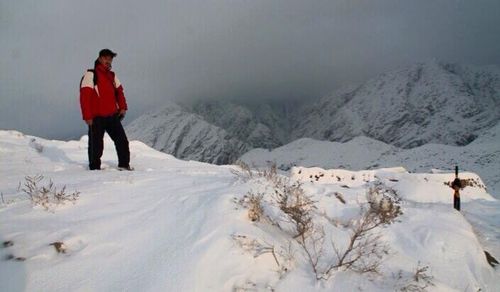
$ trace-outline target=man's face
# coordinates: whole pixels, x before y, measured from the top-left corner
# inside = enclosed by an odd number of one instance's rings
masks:
[[[111,69],[112,61],[113,61],[113,57],[111,56],[100,56],[98,59],[100,64],[104,65],[106,68]]]

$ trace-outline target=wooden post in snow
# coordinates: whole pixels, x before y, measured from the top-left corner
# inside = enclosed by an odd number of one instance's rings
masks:
[[[452,183],[450,187],[454,190],[453,201],[454,208],[459,211],[460,211],[460,194],[459,190],[464,188],[464,186],[461,180],[459,179],[458,174],[458,166],[456,166],[455,169],[455,178]]]

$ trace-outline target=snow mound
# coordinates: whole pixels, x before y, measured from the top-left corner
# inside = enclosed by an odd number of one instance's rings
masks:
[[[330,169],[326,170],[318,167],[307,168],[303,167],[293,167],[291,170],[291,177],[296,180],[318,184],[332,184],[339,185],[345,188],[361,187],[371,182],[380,181],[394,189],[403,198],[414,202],[425,203],[449,203],[452,199],[453,190],[449,187],[448,183],[452,182],[455,177],[455,173],[408,173],[403,167],[388,168],[384,168],[373,170],[352,171],[343,169]],[[487,191],[481,179],[477,174],[469,172],[463,172],[458,176],[462,179],[470,181],[472,185],[465,188],[461,191],[461,201],[468,202],[475,200],[481,200],[496,201]]]

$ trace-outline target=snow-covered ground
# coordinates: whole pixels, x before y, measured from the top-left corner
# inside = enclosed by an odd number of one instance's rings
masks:
[[[390,248],[381,265],[381,275],[370,275],[339,269],[326,280],[316,280],[303,252],[291,235],[266,221],[252,222],[247,217],[248,210],[237,202],[250,191],[264,193],[264,210],[272,217],[273,196],[269,181],[261,177],[245,180],[233,173],[239,167],[229,165],[221,166],[192,161],[184,161],[153,149],[140,142],[131,142],[133,172],[121,172],[114,169],[116,158],[112,142],[106,137],[102,171],[87,171],[86,136],[79,141],[50,141],[13,131],[0,131],[0,190],[4,197],[0,204],[0,242],[12,241],[12,246],[0,247],[0,291],[301,291],[387,291],[400,289],[409,284],[417,266],[429,266],[427,274],[433,277],[430,291],[500,291],[500,272],[487,264],[483,250],[487,250],[498,259],[500,255],[500,204],[482,187],[468,187],[463,190],[463,212],[457,212],[451,206],[451,190],[443,184],[454,177],[449,173],[409,173],[401,168],[355,171],[297,167],[279,174],[302,182],[304,191],[316,201],[313,220],[324,228],[335,244],[342,248],[346,243],[349,234],[342,224],[329,224],[325,217],[344,224],[357,215],[360,205],[366,203],[366,188],[375,181],[395,190],[402,199],[400,221],[374,230]],[[60,187],[66,185],[67,192],[80,191],[80,197],[76,202],[58,206],[49,212],[38,206],[34,208],[19,188],[25,177],[40,174]],[[270,252],[256,253],[255,247],[274,246],[281,268],[279,269]],[[63,242],[67,249],[66,253],[57,253],[51,242]],[[463,177],[473,178],[481,186],[482,180],[474,173],[463,173]],[[25,261],[7,260],[8,255],[23,257]],[[338,199],[335,193],[342,195],[345,204]],[[326,251],[330,243],[330,239],[325,244]]]

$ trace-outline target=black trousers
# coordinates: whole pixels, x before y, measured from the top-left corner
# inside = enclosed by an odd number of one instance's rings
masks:
[[[114,142],[118,158],[118,167],[129,167],[130,158],[129,143],[119,117],[117,114],[112,116],[104,117],[95,117],[93,120],[92,126],[89,126],[88,136],[89,136],[88,144],[89,170],[100,169],[101,159],[103,152],[104,143],[103,142],[104,133],[107,132],[110,137]]]
[[[454,208],[459,211],[460,211],[460,196],[453,195],[455,196],[453,196],[454,198]]]

